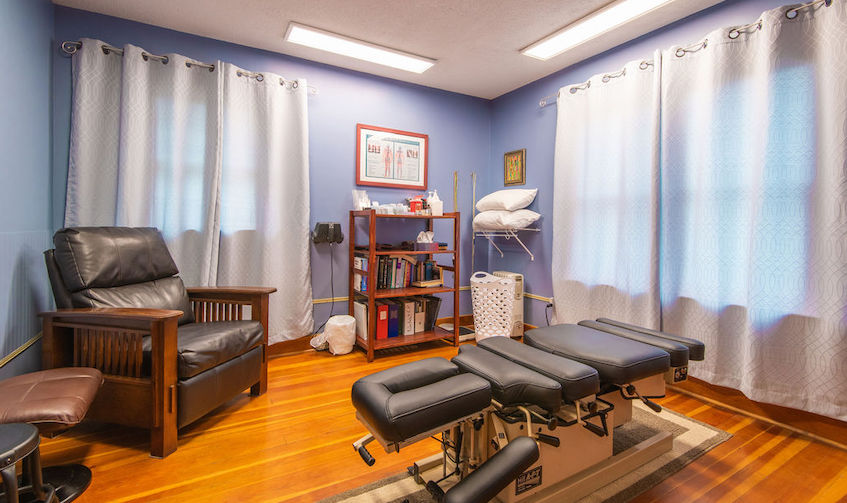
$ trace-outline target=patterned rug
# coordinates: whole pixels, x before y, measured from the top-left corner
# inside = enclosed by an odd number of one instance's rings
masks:
[[[674,437],[672,450],[667,452],[579,501],[579,503],[616,503],[625,502],[656,485],[711,449],[729,439],[732,434],[666,409],[657,415],[636,401],[633,406],[633,421],[615,430],[613,449],[616,454],[652,436],[659,431],[669,431]],[[407,474],[403,473],[324,499],[320,503],[429,503],[434,501],[427,491]]]

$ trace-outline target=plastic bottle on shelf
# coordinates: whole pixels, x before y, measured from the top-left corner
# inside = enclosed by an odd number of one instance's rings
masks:
[[[438,196],[436,189],[433,189],[430,193],[428,200],[428,203],[431,208],[432,216],[443,216],[443,203]]]

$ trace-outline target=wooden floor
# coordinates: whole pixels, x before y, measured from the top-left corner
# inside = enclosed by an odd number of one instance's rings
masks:
[[[361,376],[405,362],[432,356],[453,356],[456,349],[439,342],[423,346],[417,351],[397,351],[368,364],[360,351],[341,357],[309,352],[272,358],[268,393],[252,400],[245,394],[179,433],[179,449],[163,461],[148,457],[147,432],[115,426],[84,424],[59,437],[42,441],[44,463],[81,462],[93,469],[93,483],[79,502],[149,502],[153,501],[242,502],[314,501],[403,471],[410,462],[438,451],[434,440],[421,441],[398,454],[387,455],[374,443],[371,451],[377,461],[373,467],[365,466],[350,444],[366,432],[355,419],[348,392],[353,382]],[[660,402],[668,408],[733,433],[733,437],[635,500],[639,502],[744,501],[847,501],[847,453],[740,414],[723,410],[684,395],[671,393]]]

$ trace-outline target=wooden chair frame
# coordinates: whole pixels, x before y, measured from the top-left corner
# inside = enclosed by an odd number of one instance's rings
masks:
[[[136,308],[83,308],[41,313],[43,328],[42,364],[44,369],[72,366],[85,366],[99,369],[104,375],[105,382],[86,416],[96,420],[151,429],[151,456],[163,458],[177,449],[177,321],[183,311]],[[260,379],[249,388],[251,396],[263,395],[267,389],[268,332],[268,298],[277,289],[266,287],[202,287],[187,289],[197,323],[242,319],[244,306],[251,306],[251,320],[260,321],[264,329]],[[152,347],[150,376],[142,376],[142,338],[150,334]]]

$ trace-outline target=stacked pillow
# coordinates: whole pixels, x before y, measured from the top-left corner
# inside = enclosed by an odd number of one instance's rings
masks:
[[[479,212],[473,220],[473,230],[501,230],[526,228],[540,218],[540,214],[524,208],[531,204],[537,193],[537,189],[507,189],[494,192],[477,201],[476,208]]]

